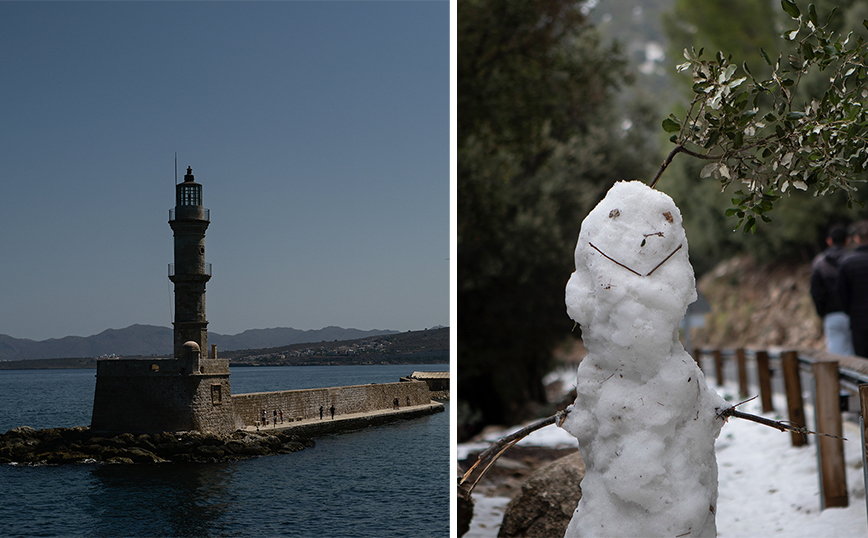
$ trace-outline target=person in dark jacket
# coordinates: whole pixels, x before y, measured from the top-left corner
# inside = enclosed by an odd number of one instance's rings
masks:
[[[852,232],[852,238],[857,247],[852,255],[843,260],[840,266],[838,285],[838,294],[843,311],[849,315],[854,350],[855,354],[864,357],[868,357],[868,221],[860,221],[854,225]]]
[[[828,248],[814,259],[812,266],[812,273],[810,281],[810,291],[817,313],[822,318],[827,352],[843,355],[854,355],[851,333],[849,316],[844,311],[838,292],[838,279],[841,262],[852,253],[845,248],[849,242],[849,234],[844,226],[833,226],[829,231],[826,240]]]

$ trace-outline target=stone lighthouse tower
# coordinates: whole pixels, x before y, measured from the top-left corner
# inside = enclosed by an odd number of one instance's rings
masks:
[[[205,232],[210,222],[209,210],[202,206],[202,186],[193,180],[192,167],[188,167],[182,183],[176,185],[176,201],[175,208],[171,210],[169,223],[174,233],[174,264],[169,265],[169,277],[175,288],[174,353],[175,359],[188,360],[185,343],[195,342],[203,354],[207,352],[207,324],[205,302],[205,286],[211,276],[210,264],[205,262]],[[191,365],[194,371],[199,369],[199,364]]]
[[[91,427],[97,431],[138,433],[197,430],[225,434],[235,430],[236,422],[229,378],[230,374],[228,360],[204,356],[207,352],[207,323],[205,309],[205,286],[211,277],[210,265],[205,262],[204,238],[210,219],[209,211],[202,206],[202,186],[194,181],[192,169],[188,168],[183,183],[176,185],[176,205],[170,212],[169,223],[174,233],[174,264],[170,264],[169,277],[175,286],[174,348],[173,358],[156,358],[106,359],[97,361],[97,376]]]

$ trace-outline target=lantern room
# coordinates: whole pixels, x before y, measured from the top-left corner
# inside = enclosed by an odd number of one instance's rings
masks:
[[[186,175],[184,177],[184,182],[176,185],[176,206],[202,206],[202,186],[194,181],[194,177],[192,173],[192,168],[188,166]]]

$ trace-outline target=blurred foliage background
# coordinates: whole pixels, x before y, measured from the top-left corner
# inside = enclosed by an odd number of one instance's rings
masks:
[[[553,350],[567,339],[581,337],[564,311],[564,286],[574,268],[573,252],[581,221],[616,180],[650,180],[671,146],[659,124],[670,112],[680,115],[690,100],[690,77],[674,72],[685,47],[705,48],[710,55],[720,49],[758,74],[765,65],[758,55],[759,47],[775,58],[787,43],[778,37],[789,23],[777,0],[732,0],[728,2],[697,2],[689,0],[588,0],[458,0],[458,394],[459,442],[489,424],[513,424],[554,411],[546,401],[541,379],[554,368]],[[657,188],[672,196],[683,213],[692,262],[698,276],[731,256],[749,252],[760,262],[809,259],[822,248],[826,228],[833,223],[849,223],[868,216],[863,208],[847,209],[845,194],[817,198],[799,191],[782,200],[754,236],[732,231],[738,220],[723,216],[731,201],[716,180],[698,178],[704,163],[681,155],[665,173]],[[822,21],[836,4],[835,29],[865,33],[861,21],[868,18],[868,4],[852,0],[834,2],[814,1]]]

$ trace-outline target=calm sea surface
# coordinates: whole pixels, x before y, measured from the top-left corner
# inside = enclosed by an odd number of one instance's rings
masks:
[[[0,535],[9,536],[255,536],[415,538],[449,537],[449,409],[443,413],[364,430],[316,439],[316,447],[287,455],[272,456],[220,464],[176,464],[35,466],[0,465]],[[43,428],[89,425],[95,382],[95,370],[0,370],[0,433],[21,425]],[[444,365],[234,368],[230,377],[233,394],[396,381],[415,370],[444,370]]]

